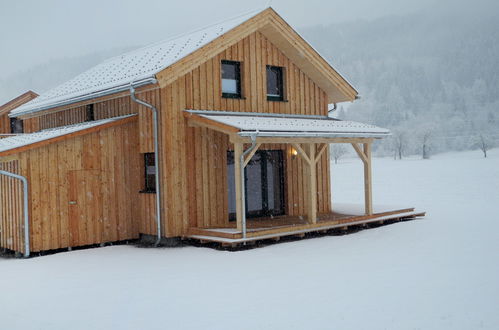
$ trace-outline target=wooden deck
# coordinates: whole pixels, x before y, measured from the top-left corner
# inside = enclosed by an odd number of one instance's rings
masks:
[[[236,227],[236,223],[232,223],[226,227],[194,228],[190,228],[188,238],[198,240],[204,242],[216,242],[229,245],[236,245],[242,243],[259,240],[270,239],[275,239],[280,237],[296,235],[303,235],[310,232],[322,232],[333,229],[360,225],[370,223],[379,223],[390,222],[402,220],[413,219],[424,216],[425,212],[416,211],[414,208],[392,207],[374,207],[374,214],[369,216],[362,214],[360,205],[349,205],[345,204],[337,207],[335,212],[319,215],[317,223],[313,224],[308,223],[304,217],[298,217],[282,216],[267,218],[247,219],[247,233],[246,238],[242,238],[242,233]]]

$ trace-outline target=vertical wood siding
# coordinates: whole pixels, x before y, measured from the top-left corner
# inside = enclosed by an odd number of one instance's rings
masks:
[[[136,121],[118,126],[114,126],[95,132],[18,153],[20,173],[28,177],[30,188],[30,214],[32,251],[48,250],[138,238],[139,206],[137,199],[142,174],[138,146],[139,148],[138,125]],[[2,200],[10,197],[8,184],[2,182],[1,192]]]
[[[24,253],[24,223],[23,200],[23,183],[19,180],[2,175],[0,175],[0,247],[3,248]],[[12,173],[19,174],[19,164],[18,160],[10,160],[12,161],[0,162],[0,170],[8,171]]]
[[[327,115],[327,95],[281,52],[258,31],[239,42],[162,89],[160,93],[161,151],[160,155],[163,192],[163,223],[167,236],[177,236],[185,234],[190,226],[204,226],[225,225],[228,221],[227,169],[227,151],[232,148],[227,136],[208,129],[188,127],[183,116],[183,110],[191,109],[318,115]],[[285,185],[286,213],[290,215],[304,215],[306,211],[306,183],[303,179],[305,165],[299,157],[291,157],[291,148],[286,145],[263,145],[260,149],[280,149],[284,151],[286,187]],[[242,61],[242,79],[243,99],[226,99],[221,97],[221,84],[220,63],[222,59]],[[284,67],[287,102],[274,102],[266,100],[266,65],[274,65]],[[325,152],[318,164],[318,213],[324,213],[330,211],[329,174],[329,157]],[[150,141],[141,141],[141,151],[152,151],[152,137],[143,135],[140,137]],[[154,229],[144,233],[155,234],[154,228],[150,223],[144,229]],[[148,120],[141,111],[141,119],[145,124]],[[152,210],[150,220],[155,215]]]
[[[10,121],[10,117],[9,119],[8,114],[3,114],[5,115],[0,115],[0,134],[10,134],[11,132]],[[2,138],[1,135],[0,138]]]
[[[161,165],[163,235],[171,237],[185,234],[190,226],[226,225],[228,221],[227,162],[227,151],[233,148],[226,136],[208,129],[188,127],[183,115],[184,109],[217,110],[314,115],[327,115],[327,95],[276,47],[260,33],[255,32],[160,90],[144,92],[137,96],[159,109],[160,133],[159,139],[161,148],[159,157]],[[109,202],[101,204],[102,228],[89,229],[87,225],[77,231],[86,233],[77,238],[78,242],[89,242],[86,237],[102,231],[102,240],[111,241],[139,233],[156,235],[155,214],[155,194],[133,194],[133,201],[124,197],[114,196],[125,191],[136,191],[143,188],[143,164],[142,153],[153,152],[152,127],[152,116],[149,110],[134,103],[127,96],[95,104],[94,108],[96,120],[133,113],[139,113],[138,132],[136,137],[137,149],[127,151],[120,148],[117,141],[120,137],[115,136],[108,142],[100,142],[101,155],[111,154],[122,162],[121,157],[135,159],[135,180],[129,187],[117,186],[116,176],[125,175],[119,170],[113,170],[113,174],[94,174],[96,169],[89,167],[79,169],[90,171],[83,176],[65,174],[65,180],[91,186],[99,180],[102,186],[101,197]],[[283,149],[285,161],[285,199],[286,215],[304,215],[306,211],[306,200],[307,182],[303,180],[305,165],[300,158],[291,156],[291,147],[287,145],[263,145],[261,149]],[[68,226],[77,226],[70,223],[67,208],[53,220],[48,220],[50,211],[41,206],[51,201],[41,198],[32,202],[38,216],[34,229],[35,245],[41,249],[69,244],[74,238],[55,235]],[[241,61],[243,99],[226,99],[221,97],[221,82],[220,63],[222,59]],[[26,120],[29,132],[84,121],[84,107],[80,107]],[[266,101],[266,64],[284,67],[286,102]],[[318,164],[318,213],[325,213],[330,211],[329,168],[329,153],[325,152]],[[40,184],[46,180],[50,180],[49,160],[52,153],[61,151],[49,151],[33,151],[32,157],[41,161],[30,170],[42,180],[37,187],[46,196],[59,189],[69,189]],[[68,164],[85,164],[88,155],[83,153],[84,143],[76,138],[65,152],[69,152]],[[54,233],[46,229],[52,221],[59,221]],[[138,206],[132,209],[120,208],[126,200],[130,206],[138,201]],[[68,200],[58,200],[55,205],[63,210]],[[129,222],[128,213],[141,221]],[[63,196],[71,196],[77,192],[67,191]],[[124,220],[125,224],[117,223]]]

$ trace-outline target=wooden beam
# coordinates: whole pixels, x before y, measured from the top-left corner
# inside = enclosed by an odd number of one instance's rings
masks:
[[[232,126],[217,122],[213,120],[188,112],[184,112],[183,115],[188,121],[188,124],[191,126],[203,127],[207,128],[226,134],[231,134],[238,133],[240,130]]]
[[[234,176],[235,180],[236,200],[236,215],[237,229],[242,231],[242,227],[243,209],[242,211],[244,201],[242,199],[242,193],[241,176],[244,170],[243,163],[242,165],[240,159],[243,152],[243,144],[237,142],[234,146]]]
[[[304,160],[309,164],[311,164],[311,160],[307,154],[301,147],[300,145],[296,143],[292,143],[293,146]]]
[[[366,215],[373,215],[372,194],[372,178],[371,169],[372,171],[371,164],[371,143],[363,143],[363,152],[365,155],[367,160],[364,164],[364,168],[365,200],[365,211]]]
[[[365,165],[368,161],[367,157],[366,155],[359,145],[356,143],[351,143],[351,144],[355,150],[359,157],[359,159],[360,157],[362,161]]]
[[[251,159],[257,151],[261,145],[261,143],[257,143],[255,146],[255,147],[246,157],[243,164],[243,168],[245,168]]]
[[[308,144],[307,147],[310,160],[306,172],[306,177],[309,181],[307,195],[308,200],[307,211],[307,217],[309,223],[314,224],[317,222],[317,179],[315,155],[316,153],[316,144]]]
[[[325,143],[324,143],[319,150],[316,156],[315,162],[317,163],[320,158],[321,157],[323,153],[326,149],[329,144]]]

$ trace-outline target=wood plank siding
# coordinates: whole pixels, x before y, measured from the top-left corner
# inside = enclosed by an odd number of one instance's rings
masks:
[[[260,32],[254,32],[178,78],[164,87],[139,91],[137,97],[155,106],[159,112],[160,130],[159,134],[162,201],[163,236],[172,237],[187,235],[190,227],[228,226],[227,151],[233,148],[227,136],[209,129],[188,127],[183,111],[188,109],[315,115],[327,115],[328,94]],[[61,108],[25,118],[25,132],[32,132],[86,121],[85,106],[93,101],[96,120],[139,112],[138,122],[109,129],[20,153],[18,157],[21,170],[32,178],[31,186],[33,191],[31,203],[32,241],[33,251],[45,250],[134,238],[140,234],[156,235],[155,194],[141,193],[143,176],[143,153],[154,151],[152,132],[152,113],[147,109],[131,101],[130,96],[121,94],[105,100],[94,100],[65,109]],[[292,146],[285,144],[261,145],[260,150],[283,150],[285,178],[285,213],[290,216],[306,216],[308,183],[304,179],[307,167],[301,157],[292,156]],[[221,98],[221,60],[241,61],[242,99]],[[321,157],[317,166],[317,213],[322,214],[331,211],[329,181],[329,155],[327,150]],[[267,101],[266,65],[284,67],[285,101]],[[97,207],[84,207],[99,202]],[[74,200],[78,201],[75,206],[68,203]]]
[[[0,116],[0,134],[10,134],[11,132],[11,124],[9,116],[8,118],[8,113],[5,114],[1,115]],[[1,139],[3,137],[1,136],[0,136]]]
[[[139,154],[138,122],[135,120],[57,142],[29,149],[15,155],[18,173],[27,177],[30,187],[30,207],[31,251],[49,250],[138,238],[139,232],[138,226],[139,210],[137,195],[141,187],[142,169]],[[4,223],[4,212],[8,212],[7,216],[16,221],[19,215],[8,207],[18,209],[20,205],[10,203],[7,199],[20,197],[3,188],[10,180],[1,178],[2,223]],[[15,246],[5,244],[2,238],[2,247],[17,250]],[[0,166],[14,166],[9,163],[4,163]]]
[[[185,109],[217,110],[315,115],[327,115],[327,95],[274,45],[260,33],[255,32],[184,75],[161,90],[160,120],[161,126],[160,146],[161,178],[163,190],[163,221],[167,231],[163,234],[170,236],[184,235],[190,226],[222,226],[228,224],[227,161],[227,151],[233,148],[226,135],[204,128],[196,128],[188,127],[183,115]],[[304,215],[307,211],[305,196],[307,189],[307,182],[303,178],[306,167],[300,157],[292,157],[290,145],[262,145],[261,149],[280,149],[284,151],[286,184],[285,189],[285,197],[286,215]],[[241,61],[243,99],[227,99],[221,97],[221,81],[220,64],[223,59]],[[284,67],[286,94],[286,102],[267,101],[266,92],[266,64]],[[318,163],[317,185],[318,189],[317,204],[319,213],[325,213],[330,211],[329,172],[329,153],[324,153]],[[149,222],[147,227],[153,229],[146,234],[155,234],[154,227]],[[141,146],[150,144],[152,152],[152,143],[141,142]]]
[[[24,229],[23,204],[23,185],[19,180],[2,175],[0,175],[0,248],[3,248],[24,253]],[[0,162],[0,169],[12,173],[19,174],[19,160],[9,160],[7,161]]]

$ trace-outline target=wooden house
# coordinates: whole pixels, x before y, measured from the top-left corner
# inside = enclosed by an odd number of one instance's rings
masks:
[[[387,130],[365,124],[338,120],[328,117],[328,104],[356,100],[357,92],[347,81],[271,8],[241,16],[110,59],[14,110],[10,115],[24,120],[25,135],[0,140],[0,206],[0,247],[27,254],[31,251],[43,251],[149,237],[159,240],[185,238],[234,244],[328,229],[355,224],[418,216],[412,208],[392,209],[376,208],[371,202],[371,145],[374,140],[389,135]],[[346,209],[331,203],[329,147],[330,143],[350,143],[364,162],[365,196],[361,209]]]
[[[14,109],[30,101],[39,95],[32,91],[27,91],[21,95],[0,106],[0,138],[4,138],[9,136],[12,134],[16,134],[23,133],[23,121],[15,117],[9,117],[9,113]]]

